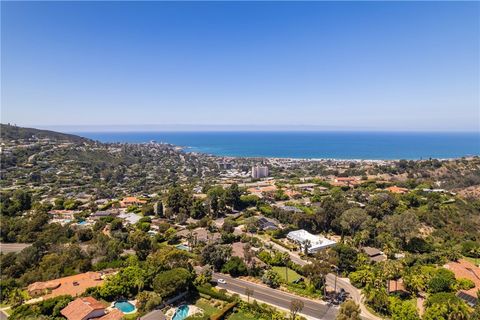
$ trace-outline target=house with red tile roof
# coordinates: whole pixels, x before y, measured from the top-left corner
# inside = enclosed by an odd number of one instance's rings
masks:
[[[392,293],[408,294],[408,291],[407,291],[403,282],[403,279],[399,279],[397,280],[389,280],[387,284],[387,291],[389,294]]]
[[[136,197],[124,197],[120,202],[120,206],[123,208],[125,208],[131,205],[142,205],[146,203],[148,201],[140,199]]]
[[[334,186],[343,187],[343,186],[347,187],[352,187],[360,183],[360,180],[356,177],[334,177],[332,182],[330,183]]]
[[[91,297],[85,297],[83,298],[78,298],[68,304],[65,308],[60,311],[63,316],[70,320],[86,320],[95,318],[99,318],[105,315],[105,307],[102,303],[95,299]]]
[[[471,306],[475,306],[478,302],[477,293],[480,289],[480,268],[471,262],[464,259],[461,259],[455,262],[451,262],[447,263],[444,267],[452,271],[455,275],[456,279],[460,279],[462,278],[471,280],[475,285],[474,287],[468,290],[459,290],[456,295],[461,298],[467,302]]]
[[[113,308],[115,309],[113,309],[103,316],[94,320],[119,320],[124,319],[124,314],[120,310]]]
[[[27,289],[30,296],[43,296],[47,299],[62,295],[70,295],[74,297],[83,294],[87,288],[99,286],[104,282],[102,278],[103,274],[99,272],[87,272],[84,273],[43,282],[36,282],[28,286]]]
[[[385,190],[390,192],[393,193],[399,194],[403,194],[407,192],[408,192],[408,190],[407,188],[403,188],[395,186],[392,186],[385,189]]]

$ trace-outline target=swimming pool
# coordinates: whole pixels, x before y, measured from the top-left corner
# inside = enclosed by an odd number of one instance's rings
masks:
[[[172,320],[182,320],[186,318],[187,318],[189,311],[189,306],[187,305],[182,305],[177,308],[173,317],[172,316]]]
[[[127,301],[117,301],[114,303],[114,307],[118,309],[124,313],[131,313],[135,311],[136,310],[135,306],[131,303]]]

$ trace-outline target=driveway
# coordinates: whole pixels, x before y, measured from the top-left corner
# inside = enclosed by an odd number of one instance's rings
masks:
[[[362,318],[370,320],[381,320],[383,319],[373,314],[367,309],[363,303],[363,296],[360,290],[354,287],[350,282],[348,278],[343,278],[337,277],[336,282],[336,286],[337,292],[339,289],[343,289],[348,292],[352,300],[359,304],[361,309]],[[327,285],[333,288],[335,287],[335,275],[331,273],[327,275],[326,280]]]
[[[281,252],[285,252],[289,254],[291,261],[301,266],[303,266],[309,263],[309,262],[302,259],[301,258],[298,254],[287,249],[271,241],[270,241],[265,242],[273,247],[271,248],[273,248]]]
[[[8,316],[3,310],[0,310],[0,320],[7,320]]]
[[[4,254],[11,253],[9,252],[14,252],[16,253],[22,251],[23,249],[32,245],[31,243],[0,243],[0,252]]]

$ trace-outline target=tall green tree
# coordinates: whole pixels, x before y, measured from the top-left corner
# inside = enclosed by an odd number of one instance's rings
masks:
[[[360,317],[361,312],[360,307],[355,302],[351,300],[348,300],[341,304],[339,311],[337,315],[336,320],[361,320],[361,315]]]

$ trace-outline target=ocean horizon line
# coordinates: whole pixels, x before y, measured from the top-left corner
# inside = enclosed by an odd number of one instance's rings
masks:
[[[53,125],[47,124],[41,125],[28,125],[20,124],[19,126],[72,133],[93,132],[354,132],[407,133],[476,133],[480,134],[480,128],[477,130],[442,129],[436,128],[391,128],[377,127],[355,126],[344,126],[334,125],[330,126],[320,125],[288,124],[225,124],[218,125],[214,124],[142,124],[125,125],[123,124],[117,125],[106,124],[78,125],[69,124]]]

